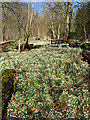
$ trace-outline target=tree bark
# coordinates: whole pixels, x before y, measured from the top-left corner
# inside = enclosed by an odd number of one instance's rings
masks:
[[[60,25],[59,23],[58,32],[58,39],[60,39]]]
[[[20,39],[19,42],[18,50],[20,53]]]
[[[71,20],[72,14],[71,10],[72,2],[67,2],[67,6],[66,19],[66,28],[65,35],[68,40],[69,36],[71,28]]]
[[[70,35],[71,29],[71,24],[72,14],[72,10],[71,9],[72,3],[70,1],[69,5],[70,3],[69,8],[69,29],[68,38],[68,40]]]
[[[3,33],[2,31],[3,37],[3,42],[5,39],[5,23],[3,23]]]
[[[86,28],[84,24],[84,29],[85,41],[87,38]]]
[[[40,34],[39,27],[37,25],[38,34],[38,38],[40,38]]]
[[[66,38],[68,38],[69,28],[69,16],[67,14],[66,21],[66,27],[65,34]]]
[[[52,19],[52,27],[53,37],[56,38],[54,27],[54,23]],[[52,18],[54,18],[54,13],[52,13]]]
[[[28,4],[28,19],[26,27],[26,31],[24,37],[24,41],[23,39],[24,42],[22,48],[23,50],[25,46],[25,45],[29,46],[28,43],[29,37],[31,33],[30,34],[31,30],[31,25],[33,20],[34,8],[35,0],[34,1],[32,6],[31,19],[30,16],[30,1]],[[26,39],[26,43],[25,41]]]
[[[53,25],[52,26],[53,37],[56,38],[55,33],[55,31]]]

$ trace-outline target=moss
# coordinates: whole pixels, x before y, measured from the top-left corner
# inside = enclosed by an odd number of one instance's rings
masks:
[[[12,95],[13,91],[14,83],[14,79],[13,81],[15,74],[15,70],[11,69],[9,69],[5,70],[2,74],[2,113],[4,117],[4,113],[5,114],[8,103]]]

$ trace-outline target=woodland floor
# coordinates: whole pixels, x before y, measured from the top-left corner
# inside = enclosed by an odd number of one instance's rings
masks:
[[[53,47],[49,45],[43,46],[38,46],[39,49],[32,48],[30,51],[18,52],[13,51],[9,51],[9,44],[7,45],[2,46],[2,52],[3,50],[2,56],[0,59],[2,65],[2,69],[1,71],[7,80],[9,77],[9,80],[12,79],[8,73],[8,76],[6,75],[5,70],[9,71],[11,70],[12,71],[10,74],[15,70],[15,78],[13,78],[14,84],[14,86],[15,84],[17,89],[16,90],[12,95],[11,99],[8,103],[7,112],[7,119],[11,118],[11,119],[15,118],[36,119],[47,119],[45,118],[51,119],[66,118],[85,119],[89,118],[89,84],[90,86],[89,79],[89,71],[90,71],[88,62],[82,61],[82,49],[80,48],[72,48],[66,45],[65,47],[60,46],[58,47]],[[13,48],[17,47],[12,45],[10,42],[10,46],[15,47]]]

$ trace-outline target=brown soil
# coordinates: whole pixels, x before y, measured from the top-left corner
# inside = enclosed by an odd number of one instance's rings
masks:
[[[43,47],[43,45],[39,45],[33,46],[33,44],[28,44],[30,45],[25,45],[24,49],[22,49],[23,45],[20,46],[21,51],[19,52],[26,51],[39,48],[42,47]],[[18,50],[18,46],[17,46],[14,48]]]
[[[40,40],[40,38],[36,38],[36,40]]]
[[[0,47],[1,48],[0,52],[6,52],[10,51],[8,47],[11,46],[13,46],[13,43],[7,43],[0,45]]]
[[[90,51],[88,50],[83,50],[82,55],[84,58],[83,60],[87,60],[87,61],[90,65]]]
[[[9,47],[14,45],[14,43],[3,43],[5,44],[0,45],[0,50],[1,54],[3,52],[13,51],[14,50],[10,50]],[[19,52],[26,51],[33,49],[39,48],[43,46],[44,45],[39,45],[33,46],[33,44],[28,44],[27,46],[26,44],[23,50],[22,47],[23,45],[20,46],[20,50],[22,50]],[[14,46],[16,47],[14,48],[18,50],[18,46]]]
[[[70,42],[68,42],[70,47],[78,47],[78,44],[74,42],[68,41]]]

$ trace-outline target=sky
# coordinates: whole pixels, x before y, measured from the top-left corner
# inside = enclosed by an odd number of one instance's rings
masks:
[[[23,2],[27,2],[31,1],[34,2],[32,1],[39,2],[54,2],[52,1],[59,2],[66,2],[67,0],[0,0],[0,2],[19,2],[17,1]],[[75,2],[76,1],[81,2],[85,1],[83,2],[89,2],[90,0],[68,0],[68,1],[72,1]]]
[[[38,2],[54,2],[52,1],[59,2],[67,2],[67,0],[35,0],[31,0],[33,2],[33,1]],[[70,1],[77,2],[75,1],[82,2],[89,2],[90,0],[68,0],[70,3]],[[23,0],[23,1],[27,2],[31,1],[29,0]]]

